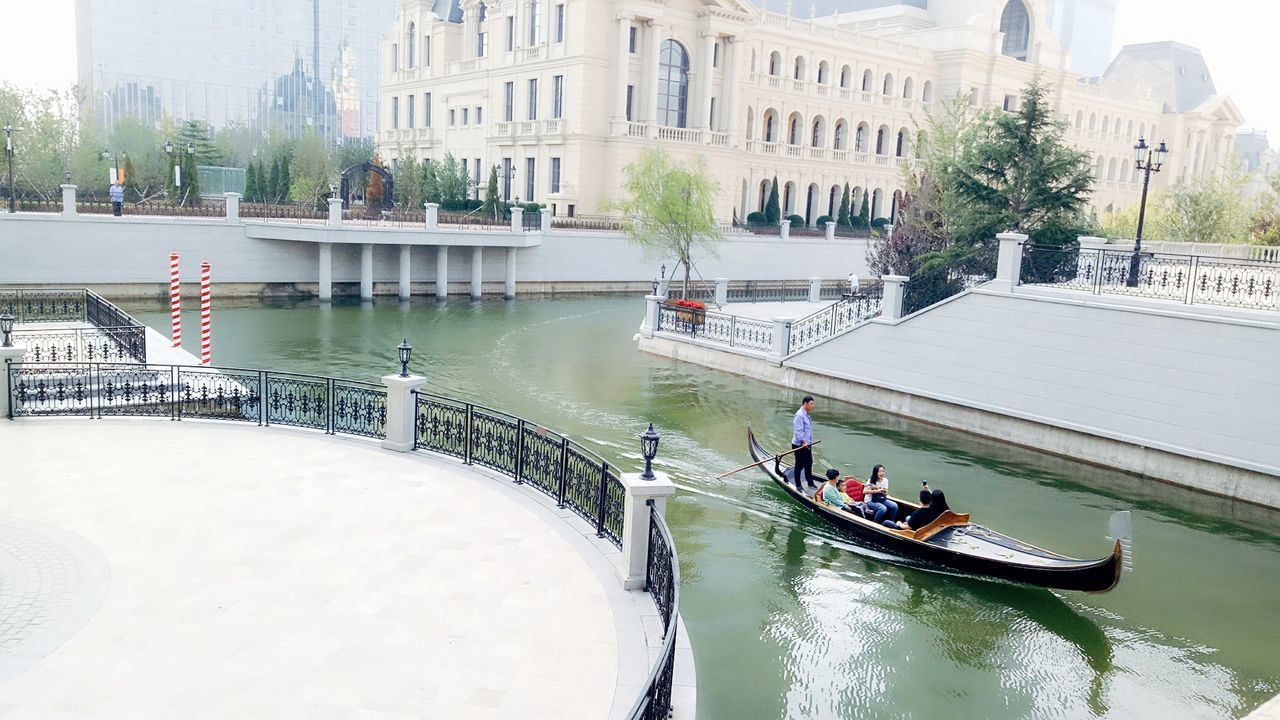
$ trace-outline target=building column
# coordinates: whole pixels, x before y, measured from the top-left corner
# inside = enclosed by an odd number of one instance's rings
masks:
[[[504,297],[508,299],[514,299],[516,292],[516,260],[517,248],[513,247],[507,247],[505,256]]]
[[[644,119],[651,123],[658,123],[658,80],[660,56],[663,27],[652,19],[647,27],[649,49],[645,56],[645,61],[643,73],[644,83],[643,95],[645,108]]]
[[[482,295],[483,263],[483,248],[480,246],[472,246],[471,271],[470,296],[473,299],[479,299]]]
[[[224,193],[225,203],[225,216],[228,223],[240,223],[239,205],[241,197],[240,193],[230,192]]]
[[[443,300],[447,298],[448,292],[448,264],[449,246],[442,245],[437,247],[436,260],[436,272],[435,291],[437,299]]]
[[[632,20],[631,16],[620,15],[615,17],[617,25],[617,46],[615,56],[615,105],[613,114],[615,122],[626,122],[626,89],[628,84],[630,60],[629,45],[630,29]]]
[[[360,286],[360,299],[363,301],[369,301],[373,299],[373,245],[368,243],[364,243],[361,249]]]
[[[399,264],[399,277],[398,296],[400,300],[408,300],[411,295],[411,246],[407,244],[400,245]]]
[[[691,84],[697,83],[697,100],[695,104],[695,110],[698,114],[693,123],[688,124],[695,129],[713,129],[709,118],[713,86],[715,45],[717,36],[713,31],[703,31],[699,36],[701,43],[701,58],[698,65],[696,78],[691,78]]]
[[[321,302],[328,302],[332,300],[332,243],[319,243],[318,278],[318,294]]]
[[[738,127],[740,112],[741,57],[743,49],[743,44],[737,36],[729,38],[726,44],[722,106],[720,128],[730,134],[730,142],[733,147],[738,147]]]

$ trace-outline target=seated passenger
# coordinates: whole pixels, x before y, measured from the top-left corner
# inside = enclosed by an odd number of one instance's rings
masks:
[[[900,522],[895,525],[898,529],[911,530],[918,530],[930,524],[949,509],[944,493],[940,491],[930,491],[926,488],[922,490],[920,494],[921,508],[910,515],[905,523]]]
[[[865,490],[869,497],[866,504],[866,508],[875,513],[873,521],[878,524],[885,520],[893,521],[897,519],[898,507],[896,502],[888,498],[888,483],[883,464],[874,466]]]
[[[857,512],[857,509],[845,501],[839,488],[837,481],[839,477],[839,472],[834,469],[828,469],[826,473],[827,482],[823,486],[821,492],[821,499],[828,505],[851,512]]]

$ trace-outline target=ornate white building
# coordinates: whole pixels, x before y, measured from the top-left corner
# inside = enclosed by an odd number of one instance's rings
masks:
[[[678,156],[703,156],[722,187],[717,212],[725,221],[760,209],[775,175],[786,214],[800,214],[810,223],[835,212],[845,182],[855,189],[854,207],[869,193],[873,217],[891,217],[916,128],[938,100],[960,92],[975,106],[1016,109],[1019,91],[1037,71],[1053,87],[1052,101],[1070,127],[1068,138],[1094,157],[1098,179],[1094,200],[1099,209],[1137,203],[1140,187],[1131,151],[1139,136],[1169,145],[1166,171],[1152,178],[1156,186],[1219,169],[1227,160],[1241,116],[1229,99],[1218,95],[1198,50],[1171,42],[1124,47],[1101,78],[1082,83],[1048,25],[1049,0],[919,0],[806,19],[764,10],[738,0],[400,0],[398,18],[382,41],[382,120],[378,143],[384,158],[440,159],[449,151],[483,181],[496,165],[505,196],[552,205],[559,214],[596,213],[620,192],[621,169],[646,146],[659,146]]]

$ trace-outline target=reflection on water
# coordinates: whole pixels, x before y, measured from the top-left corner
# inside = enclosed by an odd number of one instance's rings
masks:
[[[1280,623],[1272,622],[1274,598],[1280,597],[1280,514],[821,399],[814,415],[818,462],[861,476],[875,463],[885,463],[896,493],[909,494],[923,478],[983,524],[1077,557],[1099,557],[1107,552],[1105,521],[1114,510],[1134,510],[1135,569],[1115,592],[1102,595],[1062,594],[942,574],[889,563],[798,506],[760,472],[750,470],[716,481],[714,475],[746,463],[745,426],[751,422],[764,443],[786,444],[791,416],[802,393],[635,352],[631,339],[640,318],[640,303],[615,297],[546,300],[337,304],[275,302],[216,305],[214,352],[218,364],[278,368],[371,380],[396,369],[394,348],[404,336],[415,346],[413,368],[428,377],[430,390],[509,410],[564,431],[620,464],[640,464],[636,435],[652,420],[663,434],[657,467],[672,474],[682,490],[669,508],[682,563],[683,609],[699,661],[699,717],[704,720],[758,718],[1215,718],[1240,716],[1280,690]],[[134,308],[157,328],[167,324],[164,306]]]

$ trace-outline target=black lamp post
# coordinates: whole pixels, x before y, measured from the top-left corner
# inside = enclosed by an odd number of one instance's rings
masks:
[[[1144,138],[1140,137],[1139,141],[1134,147],[1135,168],[1144,172],[1143,186],[1140,204],[1140,209],[1136,233],[1134,252],[1131,259],[1130,269],[1126,283],[1128,287],[1135,287],[1139,284],[1141,249],[1141,243],[1144,226],[1148,189],[1151,174],[1160,172],[1166,155],[1168,151],[1165,142],[1161,142],[1154,150],[1148,146]]]
[[[397,348],[399,360],[401,364],[401,368],[400,377],[404,378],[409,376],[408,366],[411,356],[412,348],[405,337]]]
[[[7,124],[3,128],[6,136],[5,141],[5,153],[8,171],[9,211],[11,214],[16,212],[15,206],[16,202],[15,197],[15,191],[13,175],[13,166],[15,151],[11,136],[14,129],[11,125]]]
[[[652,481],[657,479],[652,470],[651,464],[656,455],[660,439],[660,435],[656,432],[651,422],[646,432],[641,435],[642,454],[645,460],[645,469],[640,479],[647,481]]]
[[[0,335],[2,335],[2,341],[0,341],[0,347],[12,347],[11,334],[15,321],[15,317],[8,313],[0,314]]]
[[[103,149],[101,156],[103,160],[112,159],[112,183],[123,185],[122,179],[120,176],[120,159],[127,159],[127,152],[125,151],[114,153],[108,149]]]

